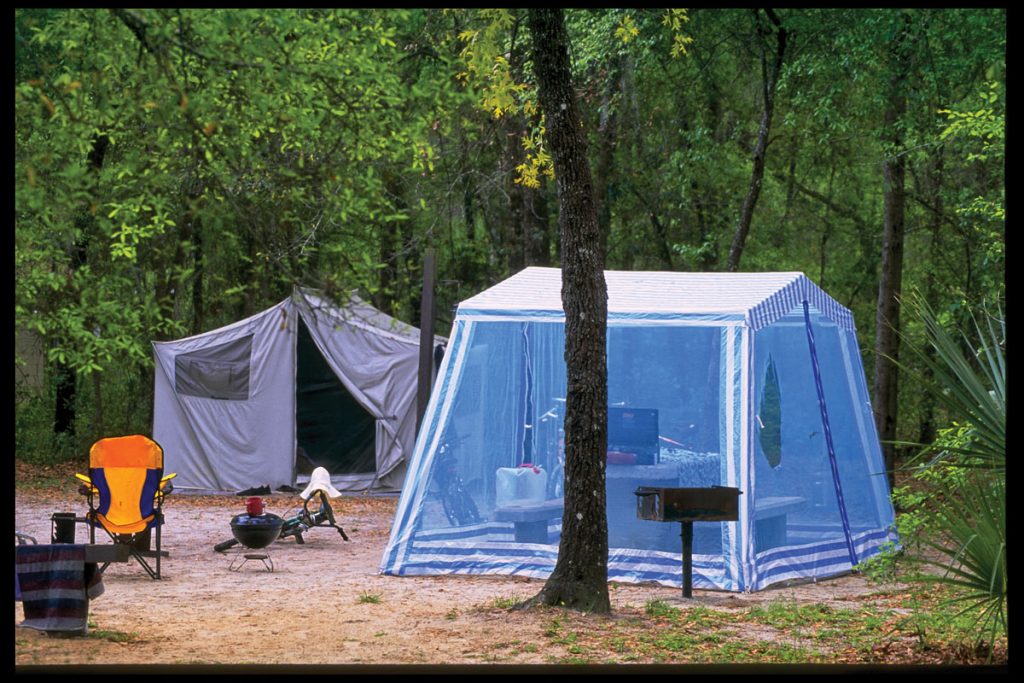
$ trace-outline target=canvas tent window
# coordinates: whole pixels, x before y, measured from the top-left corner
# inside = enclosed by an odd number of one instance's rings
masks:
[[[205,398],[225,400],[247,400],[249,396],[249,384],[253,335],[246,335],[235,340],[185,353],[177,354],[174,359],[175,375],[175,389],[179,394]]]

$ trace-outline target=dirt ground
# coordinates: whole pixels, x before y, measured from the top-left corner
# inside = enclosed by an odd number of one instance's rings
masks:
[[[212,546],[231,537],[229,520],[245,510],[243,497],[202,497],[175,495],[167,501],[163,546],[171,555],[163,560],[163,580],[153,581],[135,563],[114,563],[104,574],[105,593],[90,603],[91,637],[54,638],[28,628],[15,628],[15,665],[120,664],[364,664],[546,664],[566,656],[566,647],[543,635],[553,616],[537,610],[509,611],[509,601],[531,597],[541,589],[542,581],[503,577],[395,577],[380,575],[378,569],[397,501],[394,497],[347,496],[333,501],[336,516],[351,540],[346,543],[333,529],[318,526],[306,534],[304,546],[286,538],[267,548],[275,568],[271,574],[260,561],[248,561],[237,571],[228,570],[240,549],[217,553]],[[653,599],[677,606],[701,605],[722,608],[782,600],[845,605],[874,590],[861,576],[848,576],[807,585],[746,594],[694,591],[694,599],[684,601],[679,589],[654,585],[612,585],[613,610],[640,608]],[[73,494],[57,496],[17,492],[15,528],[48,543],[51,531],[50,515],[55,511],[85,512],[84,502]],[[267,511],[285,517],[301,503],[297,495],[266,495]],[[540,643],[541,647],[495,648],[514,637],[515,642]],[[76,541],[85,543],[88,532],[79,524]],[[15,625],[23,620],[21,603],[15,603]]]

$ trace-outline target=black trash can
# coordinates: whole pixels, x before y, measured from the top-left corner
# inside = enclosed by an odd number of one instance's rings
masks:
[[[74,544],[76,540],[76,514],[72,512],[54,512],[51,517],[52,526],[51,539],[52,544],[63,543]]]

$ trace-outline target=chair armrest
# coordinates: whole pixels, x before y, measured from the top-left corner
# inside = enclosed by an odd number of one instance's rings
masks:
[[[79,480],[80,484],[78,492],[83,495],[98,495],[98,489],[93,485],[89,476],[77,473],[76,472],[75,478]]]
[[[36,538],[32,536],[21,532],[15,531],[16,541],[18,545],[37,544]]]
[[[174,487],[170,482],[170,480],[176,477],[176,473],[172,473],[163,477],[162,477],[159,483],[159,492],[163,494],[168,494],[172,492]]]

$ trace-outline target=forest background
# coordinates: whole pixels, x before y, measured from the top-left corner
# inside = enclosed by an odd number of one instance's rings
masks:
[[[38,465],[80,459],[100,436],[152,430],[152,342],[203,332],[256,313],[286,297],[296,283],[341,299],[355,289],[380,309],[418,326],[425,251],[437,251],[437,332],[445,335],[459,301],[530,265],[560,265],[556,190],[531,68],[525,10],[17,9],[15,13],[15,445],[17,458]],[[929,444],[952,426],[949,415],[893,361],[928,378],[930,366],[905,348],[927,349],[925,325],[898,305],[912,291],[929,305],[942,325],[972,333],[971,313],[1002,310],[1005,299],[1005,9],[797,9],[567,10],[574,80],[585,122],[599,219],[609,270],[802,271],[854,313],[882,439]],[[915,449],[885,444],[890,464],[903,463]]]

